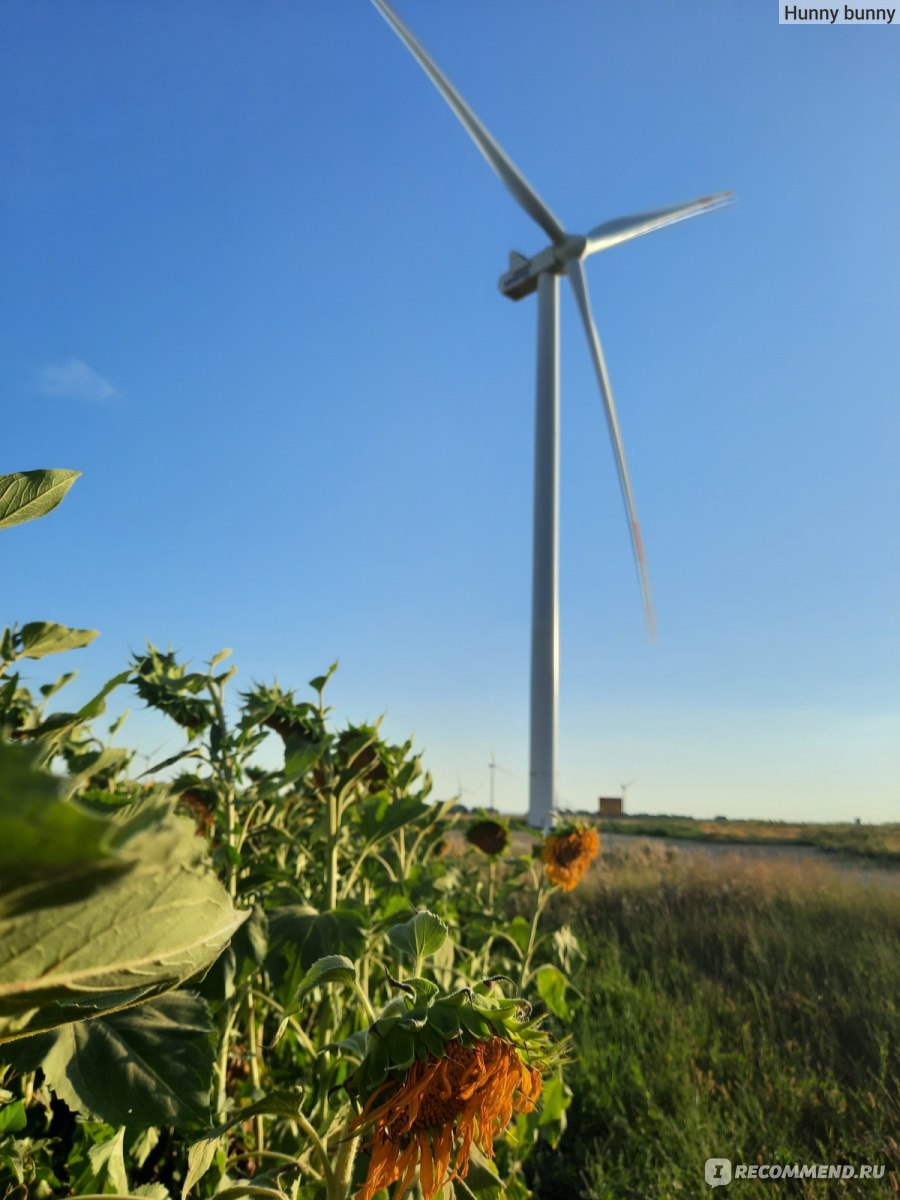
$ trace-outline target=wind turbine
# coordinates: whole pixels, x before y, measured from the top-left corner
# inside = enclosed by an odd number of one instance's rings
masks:
[[[472,790],[463,786],[459,773],[457,771],[457,787],[456,796],[459,802],[462,803],[462,797],[466,794],[470,794]]]
[[[495,811],[495,774],[498,770],[507,775],[508,773],[505,768],[499,766],[496,761],[493,748],[492,747],[490,760],[488,764],[490,775],[490,810]]]
[[[554,819],[558,696],[558,585],[559,277],[566,274],[582,319],[605,411],[650,635],[655,636],[655,621],[643,545],[605,359],[592,312],[582,259],[668,225],[722,207],[733,199],[728,191],[670,207],[605,222],[584,235],[570,234],[529,184],[386,0],[371,0],[420,65],[507,189],[550,239],[551,244],[530,258],[512,251],[507,272],[498,280],[501,293],[516,301],[536,291],[538,299],[535,474],[532,597],[529,824],[547,829]]]

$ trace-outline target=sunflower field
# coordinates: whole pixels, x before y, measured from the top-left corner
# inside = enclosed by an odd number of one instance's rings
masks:
[[[705,1193],[704,1160],[866,1163],[877,1173],[856,1194],[844,1182],[803,1185],[790,1193],[807,1198],[900,1195],[900,957],[900,890],[837,880],[833,873],[726,863],[720,870],[646,847],[597,859],[601,840],[592,824],[561,823],[545,836],[493,814],[467,815],[431,797],[431,782],[410,742],[392,745],[373,722],[336,728],[325,700],[333,665],[299,697],[273,683],[237,690],[226,650],[200,669],[150,645],[84,703],[67,711],[64,691],[75,671],[35,682],[62,655],[67,669],[92,643],[96,632],[35,620],[0,630],[0,1200],[98,1199],[267,1200],[556,1200],[674,1200]],[[130,695],[174,726],[180,749],[140,771],[136,752],[111,744],[123,718],[98,730],[112,693]],[[0,527],[42,516],[63,499],[75,472],[25,472],[0,478]],[[745,1200],[775,1195],[771,1182],[733,1184]]]
[[[88,647],[95,632],[36,620],[0,634],[0,1195],[6,1200],[63,1196],[138,1196],[161,1200],[244,1195],[299,1200],[419,1196],[528,1197],[524,1167],[538,1142],[555,1143],[564,1128],[568,1094],[562,1072],[567,1047],[557,1027],[578,942],[569,929],[547,927],[546,902],[557,886],[569,887],[597,849],[551,835],[517,858],[507,855],[507,826],[486,820],[452,850],[452,802],[431,802],[431,783],[410,743],[392,746],[373,723],[332,728],[324,693],[334,667],[311,681],[307,699],[271,685],[232,695],[225,651],[200,671],[151,645],[74,712],[58,705],[72,671],[33,690],[25,676],[33,661]],[[94,729],[111,693],[122,687],[183,730],[183,749],[137,775],[132,752],[107,745]],[[28,472],[0,479],[0,525],[34,518],[58,504],[76,473]],[[259,749],[274,738],[280,750],[276,767],[261,765]]]

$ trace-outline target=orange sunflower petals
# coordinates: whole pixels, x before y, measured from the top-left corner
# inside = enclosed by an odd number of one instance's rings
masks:
[[[473,1143],[489,1157],[493,1157],[493,1142],[511,1120],[514,1111],[530,1111],[540,1090],[540,1070],[523,1065],[515,1046],[495,1036],[467,1047],[460,1041],[447,1041],[443,1058],[415,1062],[385,1099],[383,1086],[369,1099],[353,1126],[367,1124],[374,1128],[367,1179],[358,1193],[358,1200],[370,1200],[378,1190],[398,1181],[397,1200],[410,1188],[418,1169],[424,1200],[431,1200],[449,1179],[466,1176]],[[376,1094],[381,1102],[374,1108],[371,1101]]]
[[[566,833],[550,834],[546,837],[541,853],[541,858],[547,878],[564,890],[571,891],[580,881],[591,862],[597,857],[600,847],[599,835],[594,828],[572,830]]]
[[[399,1160],[397,1173],[383,1182],[380,1186],[385,1187],[395,1178],[399,1180],[396,1197],[400,1200],[414,1182],[417,1164],[417,1153],[418,1147],[415,1140],[411,1140]]]

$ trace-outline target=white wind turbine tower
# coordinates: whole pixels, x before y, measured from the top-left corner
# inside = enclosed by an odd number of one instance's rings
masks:
[[[534,525],[532,617],[529,824],[543,829],[551,825],[555,799],[558,675],[558,471],[559,385],[558,279],[566,274],[582,319],[599,386],[615,460],[650,634],[654,636],[654,614],[641,536],[605,359],[593,318],[582,260],[590,255],[687,218],[717,209],[732,200],[731,193],[721,193],[675,206],[605,222],[583,236],[568,233],[385,0],[371,0],[421,66],[507,189],[550,239],[551,244],[530,259],[512,251],[508,270],[499,281],[500,292],[515,301],[537,291],[538,303]]]

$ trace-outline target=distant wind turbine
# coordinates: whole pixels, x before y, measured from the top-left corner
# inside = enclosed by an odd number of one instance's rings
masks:
[[[494,752],[492,747],[490,760],[488,766],[490,773],[490,809],[495,810],[495,775],[498,770],[505,774],[510,773],[504,768],[499,766],[496,762]]]
[[[568,233],[385,0],[371,0],[421,66],[507,189],[551,240],[551,245],[530,258],[512,251],[508,270],[499,281],[500,292],[515,301],[537,291],[538,300],[535,479],[532,604],[530,768],[529,824],[537,828],[549,828],[555,806],[556,752],[558,697],[558,501],[559,357],[558,276],[567,275],[582,319],[599,386],[618,473],[650,637],[655,633],[654,613],[641,535],[605,359],[591,311],[587,280],[581,261],[588,256],[690,217],[717,209],[731,201],[732,193],[721,193],[679,205],[605,222],[582,236]]]
[[[457,788],[456,797],[459,802],[461,802],[464,795],[471,793],[471,789],[463,786],[459,773],[457,773]]]

